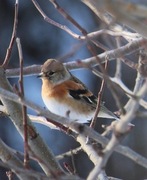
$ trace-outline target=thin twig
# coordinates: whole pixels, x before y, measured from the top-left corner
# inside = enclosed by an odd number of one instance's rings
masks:
[[[116,65],[116,67],[115,78],[119,79],[117,78],[121,79],[121,66],[122,62],[121,64],[121,59],[117,58]],[[116,37],[116,40],[117,48],[121,47],[120,42],[120,38],[118,37]]]
[[[29,154],[28,150],[29,152],[28,138],[28,134],[27,119],[27,107],[23,105],[22,106],[22,112],[23,118],[24,134],[24,166],[27,168],[29,168]],[[20,66],[20,75],[19,82],[20,94],[21,98],[24,98],[24,91],[23,76],[23,57],[21,43],[19,38],[16,38],[17,45],[19,54]]]
[[[103,93],[105,83],[105,79],[103,79],[101,85],[98,95],[98,99],[96,108],[94,116],[91,122],[90,127],[94,128],[95,126],[99,111],[100,111],[100,106]],[[106,61],[105,66],[105,71],[107,69],[108,65],[108,61]]]
[[[70,174],[74,174],[74,170],[72,168],[68,163],[65,162],[63,163],[65,168]]]
[[[61,29],[65,31],[73,37],[79,39],[79,35],[78,35],[72,31],[66,26],[56,22],[48,17],[43,11],[40,6],[37,2],[36,0],[32,0],[33,3],[39,12],[43,17],[45,21]]]
[[[15,12],[14,19],[13,30],[11,38],[8,49],[7,50],[5,58],[3,63],[2,66],[3,68],[4,66],[5,70],[9,62],[12,50],[16,37],[17,30],[18,18],[18,3],[19,5],[18,1],[20,0],[16,0],[15,3]]]
[[[76,27],[77,27],[77,29],[81,31],[82,34],[87,35],[87,33],[85,29],[81,27],[82,26],[78,23],[76,23],[78,22],[74,20],[64,9],[60,6],[59,5],[56,1],[57,0],[49,0],[54,6],[62,16],[68,20]]]
[[[76,174],[76,167],[75,163],[73,150],[71,150],[71,158],[73,169],[73,174]]]
[[[142,86],[144,78],[142,76],[139,71],[137,73],[136,82],[134,87],[133,94],[136,94]],[[127,112],[131,110],[130,109],[132,106],[133,99],[131,97],[125,106],[125,108]],[[140,51],[138,62],[139,66],[140,66],[142,61],[144,58],[143,52],[145,51]]]
[[[72,154],[76,154],[83,149],[80,148],[82,147],[78,147],[74,149],[72,149],[72,152],[71,150],[64,153],[56,156],[57,161],[58,160],[62,160],[64,158],[72,156],[71,155],[71,151],[72,153]]]

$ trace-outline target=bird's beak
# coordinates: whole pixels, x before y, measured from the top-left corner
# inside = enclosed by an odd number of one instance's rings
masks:
[[[38,78],[42,78],[43,76],[43,72],[42,72],[36,77]]]

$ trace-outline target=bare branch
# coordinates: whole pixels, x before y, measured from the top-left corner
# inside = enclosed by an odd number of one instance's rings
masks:
[[[47,110],[43,109],[39,106],[25,99],[21,99],[16,95],[15,94],[0,88],[0,95],[6,97],[15,102],[23,104],[33,109],[38,113],[41,115],[41,114],[59,123],[61,123],[69,127],[73,130],[78,133],[82,133],[86,138],[87,136],[99,143],[100,143],[105,147],[108,142],[108,140],[104,137],[101,136],[101,135],[94,131],[92,129],[85,125],[77,123],[76,122],[70,123],[68,119],[63,117],[60,117],[54,114],[53,114]],[[120,146],[120,145],[114,150],[117,152],[131,159],[135,162],[146,168],[147,168],[147,159],[143,157],[129,148],[128,147]],[[40,117],[39,122],[40,123],[42,119],[42,123],[41,124],[48,126],[48,122],[43,119]],[[50,123],[49,126],[50,128]],[[82,128],[82,132],[81,130]]]
[[[15,5],[15,11],[14,22],[12,35],[9,46],[6,53],[5,59],[2,65],[2,67],[6,68],[9,62],[9,61],[11,54],[13,46],[15,41],[17,29],[18,19],[18,3],[19,5],[18,0],[16,0]]]
[[[15,168],[18,167],[21,169],[25,168],[24,167],[23,164],[20,159],[16,156],[6,144],[0,139],[0,147],[1,151],[0,155],[2,162],[6,163],[7,164],[12,167],[11,170],[21,179],[25,179],[23,180],[30,178],[30,175],[26,174],[23,174],[18,171],[17,172]]]
[[[133,94],[136,94],[142,86],[144,78],[142,77],[139,71],[137,73],[136,82],[134,87]],[[132,106],[133,100],[131,97],[130,99],[125,106],[125,109],[128,111],[126,112],[130,111],[130,109]],[[141,63],[141,62],[144,58],[143,52],[141,53],[140,51],[139,60],[139,62],[138,63],[140,67]]]
[[[57,161],[58,160],[62,160],[62,159],[67,157],[71,157],[72,154],[76,154],[83,149],[80,147],[78,147],[76,148],[71,151],[71,150],[64,153],[56,156]]]
[[[40,164],[40,165],[43,169],[47,175],[54,174],[54,175],[60,173],[58,174],[63,174],[63,172],[60,167],[58,163],[56,161],[51,151],[43,141],[42,139],[36,131],[29,119],[27,119],[28,121],[28,141],[29,145],[36,156],[43,160],[44,163]],[[6,100],[6,96],[2,97],[1,95],[1,100],[3,104],[7,110],[7,112],[9,115],[12,121],[18,130],[22,137],[23,137],[24,131],[22,123],[23,122],[22,117],[21,106],[17,103],[15,103],[7,99]],[[5,91],[8,90],[13,94],[12,92],[12,88],[6,79],[4,75],[4,72],[2,68],[0,70],[0,87],[5,89]],[[16,95],[17,100],[19,100],[21,98]],[[25,103],[24,105],[26,105]]]
[[[72,31],[66,26],[58,23],[48,17],[43,11],[40,6],[37,2],[36,0],[32,0],[33,3],[39,12],[43,17],[45,21],[61,29],[65,31],[73,37],[79,39],[79,35],[78,35]]]
[[[103,101],[101,101],[104,88],[106,78],[105,80],[105,77],[102,81],[100,89],[98,95],[98,99],[96,108],[94,116],[90,124],[90,127],[94,128],[95,126],[99,111],[100,111],[100,103]],[[108,64],[108,60],[105,65],[105,70],[107,70]]]
[[[76,29],[79,29],[83,35],[87,36],[87,33],[85,29],[81,27],[81,25],[77,23],[78,22],[74,20],[64,9],[60,6],[59,5],[56,1],[57,0],[50,0],[50,1],[59,12],[60,14],[68,20],[76,27],[78,28]]]
[[[22,106],[23,123],[24,129],[24,166],[27,168],[29,168],[29,163],[28,165],[29,159],[29,155],[28,151],[29,151],[28,139],[28,135],[27,120],[27,107],[23,105]],[[23,99],[24,97],[24,92],[23,77],[23,57],[21,45],[20,40],[19,38],[16,38],[16,41],[18,49],[20,62],[20,74],[19,81],[20,91],[20,95]]]
[[[116,59],[116,58],[120,58],[125,55],[128,55],[139,49],[143,48],[147,44],[147,40],[142,38],[137,39],[119,48],[102,53],[98,55],[97,55],[100,60],[101,63],[104,63],[107,56],[107,60],[110,61]],[[80,60],[80,64],[78,61],[74,61],[66,63],[65,62],[66,67],[70,70],[86,67],[92,67],[98,65],[99,65],[95,57],[91,57],[86,59]],[[39,73],[40,73],[41,67],[42,66],[36,65],[31,65],[33,66],[26,67],[23,69],[24,75],[35,75]],[[18,68],[16,69],[7,69],[6,72],[6,76],[9,77],[18,77],[19,75],[20,69]]]
[[[145,13],[145,11],[147,8],[143,7],[145,8],[143,10],[142,6],[137,5],[133,4],[130,5],[130,3],[117,0],[112,1],[106,0],[100,0],[102,1],[94,0],[82,0],[82,2],[83,2],[97,14],[97,10],[102,9],[102,11],[106,11],[113,15],[115,20],[124,24],[130,27],[134,30],[139,33],[144,37],[147,37],[147,26],[140,21],[140,20],[135,17],[133,12],[135,7],[135,11],[139,11],[134,14],[140,17],[141,8]],[[141,15],[142,14],[144,16],[142,11]],[[121,7],[121,9],[119,8],[117,7]]]

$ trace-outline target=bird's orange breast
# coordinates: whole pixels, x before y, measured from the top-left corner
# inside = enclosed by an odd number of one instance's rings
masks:
[[[69,90],[76,90],[83,89],[83,86],[82,85],[71,80],[69,80],[57,85],[54,85],[47,80],[43,80],[42,91],[42,96],[45,97],[51,98],[52,97],[58,98],[62,98],[69,95]],[[89,95],[87,96],[91,95],[91,92],[87,92],[86,95]]]
[[[58,98],[62,97],[61,98],[67,95],[67,89],[66,89],[64,84],[63,83],[58,85],[54,85],[48,82],[50,81],[46,80],[43,80],[42,91],[42,96],[46,98],[50,98],[55,97],[53,98]]]

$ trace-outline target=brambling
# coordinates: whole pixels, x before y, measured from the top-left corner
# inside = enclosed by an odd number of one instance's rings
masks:
[[[80,123],[86,123],[90,121],[93,117],[95,112],[97,103],[97,99],[85,86],[82,82],[70,73],[64,65],[60,62],[54,59],[48,59],[43,65],[41,71],[41,72],[38,77],[42,78],[42,98],[45,104],[49,111],[60,116],[67,117],[72,121],[76,120]],[[98,114],[98,117],[113,119],[119,119],[101,103],[100,106],[100,110]]]

